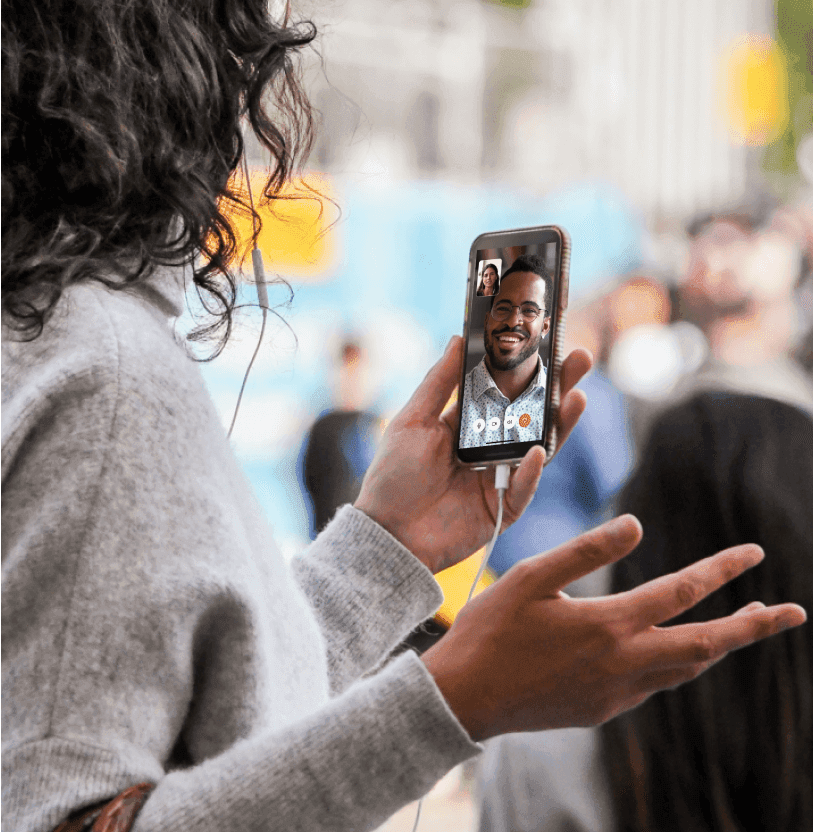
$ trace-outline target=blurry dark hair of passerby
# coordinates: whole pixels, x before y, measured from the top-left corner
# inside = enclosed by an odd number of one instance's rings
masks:
[[[602,726],[605,763],[611,782],[619,829],[628,832],[734,832],[793,832],[813,828],[813,631],[805,626],[714,667],[693,685],[655,695],[636,710]],[[705,553],[753,540],[767,552],[764,562],[727,585],[673,623],[700,621],[734,612],[756,596],[768,602],[789,596],[802,605],[813,603],[813,514],[810,509],[813,486],[813,421],[799,409],[768,399],[726,394],[702,394],[665,414],[656,422],[639,468],[620,498],[620,510],[633,512],[643,524],[644,538],[636,551],[613,569],[612,591],[623,591],[663,573],[676,571],[698,560]]]

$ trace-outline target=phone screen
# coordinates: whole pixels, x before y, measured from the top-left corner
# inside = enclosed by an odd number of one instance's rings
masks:
[[[546,444],[550,417],[554,351],[560,323],[556,310],[560,309],[563,232],[555,226],[482,235],[475,242],[471,251],[466,320],[466,362],[461,387],[461,416],[458,439],[458,455],[463,462],[493,462],[521,458],[533,444]]]

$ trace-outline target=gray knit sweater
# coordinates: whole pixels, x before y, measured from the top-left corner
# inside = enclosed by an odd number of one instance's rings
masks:
[[[448,769],[479,751],[456,720],[421,661],[410,652],[361,680],[417,622],[432,614],[443,598],[429,571],[376,523],[347,506],[291,568],[282,559],[221,427],[196,365],[173,335],[172,323],[183,307],[183,274],[165,270],[139,289],[111,291],[95,281],[68,289],[42,335],[26,344],[3,332],[2,517],[2,739],[4,832],[44,832],[77,808],[111,797],[138,781],[158,783],[135,823],[137,832],[250,832],[254,830],[368,830],[429,789]]]

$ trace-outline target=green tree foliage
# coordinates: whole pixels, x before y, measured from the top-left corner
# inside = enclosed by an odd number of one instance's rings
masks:
[[[800,140],[813,129],[813,2],[809,0],[776,0],[776,33],[777,41],[785,57],[787,68],[790,119],[784,133],[766,149],[763,165],[766,171],[789,175],[797,174],[796,150]]]

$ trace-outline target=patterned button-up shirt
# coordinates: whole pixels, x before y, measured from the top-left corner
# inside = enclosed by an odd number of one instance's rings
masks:
[[[540,360],[538,372],[528,387],[512,402],[501,393],[486,367],[484,358],[465,378],[461,417],[460,448],[474,447],[502,442],[517,442],[538,441],[543,437],[546,372]]]

